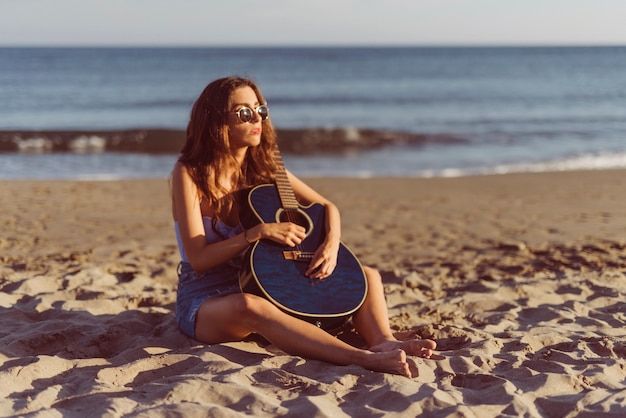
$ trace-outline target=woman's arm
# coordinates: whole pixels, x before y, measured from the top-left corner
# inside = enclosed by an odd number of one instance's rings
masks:
[[[337,207],[330,201],[321,195],[294,175],[287,170],[288,178],[299,202],[304,205],[308,205],[315,202],[323,204],[325,208],[325,227],[326,233],[324,242],[319,246],[314,255],[309,267],[305,273],[308,277],[321,279],[327,277],[334,271],[337,261],[337,254],[339,249],[341,236],[341,228],[340,213]]]
[[[239,254],[252,242],[264,238],[292,246],[299,244],[305,236],[305,231],[303,227],[292,223],[262,223],[231,238],[207,245],[201,210],[198,190],[184,165],[177,163],[174,168],[172,178],[173,212],[174,218],[178,223],[183,245],[192,268],[197,272],[203,272],[226,262]]]
[[[184,165],[177,163],[174,168],[172,177],[173,211],[174,218],[178,223],[183,245],[192,268],[198,272],[203,272],[226,262],[233,258],[246,248],[249,244],[244,233],[231,238],[212,244],[207,244],[202,217],[198,190]]]

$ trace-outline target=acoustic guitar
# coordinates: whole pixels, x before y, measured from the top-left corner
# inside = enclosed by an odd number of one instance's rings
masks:
[[[311,279],[304,275],[315,251],[325,238],[325,206],[317,202],[305,207],[299,204],[291,187],[278,147],[274,151],[274,158],[278,167],[275,184],[265,184],[254,187],[245,192],[240,207],[240,222],[246,230],[260,223],[285,222],[292,222],[305,227],[306,237],[300,244],[294,247],[283,245],[267,239],[260,240],[251,245],[246,253],[239,276],[239,281],[242,291],[266,298],[286,313],[312,323],[325,330],[331,330],[342,326],[364,302],[367,289],[367,283],[363,269],[357,258],[344,244],[340,243],[336,268],[329,277],[322,279]]]

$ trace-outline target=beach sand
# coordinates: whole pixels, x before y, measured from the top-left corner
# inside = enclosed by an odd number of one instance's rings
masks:
[[[391,323],[398,335],[434,338],[438,344],[438,360],[413,359],[420,372],[414,379],[368,371],[356,366],[338,366],[286,354],[260,340],[207,346],[187,338],[177,330],[174,313],[178,256],[169,208],[167,179],[104,182],[36,181],[0,181],[2,208],[0,243],[0,416],[55,417],[182,416],[186,417],[283,416],[322,417],[469,417],[524,416],[529,417],[626,416],[626,170],[484,176],[443,179],[311,179],[307,182],[339,205],[343,222],[343,240],[365,264],[377,267],[383,273]],[[359,341],[348,329],[342,338]]]

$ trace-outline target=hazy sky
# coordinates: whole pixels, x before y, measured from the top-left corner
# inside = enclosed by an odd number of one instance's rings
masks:
[[[234,1],[230,0],[0,0],[0,45],[237,45],[248,46],[271,45],[407,45],[594,44],[626,44],[626,0],[315,0],[311,1],[285,0]]]

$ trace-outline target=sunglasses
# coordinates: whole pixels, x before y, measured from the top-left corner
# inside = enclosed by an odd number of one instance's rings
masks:
[[[255,108],[257,109],[252,109],[248,107],[243,107],[233,113],[237,114],[240,121],[244,123],[248,123],[252,121],[254,117],[255,111],[263,122],[269,118],[269,109],[267,105],[261,105]]]

